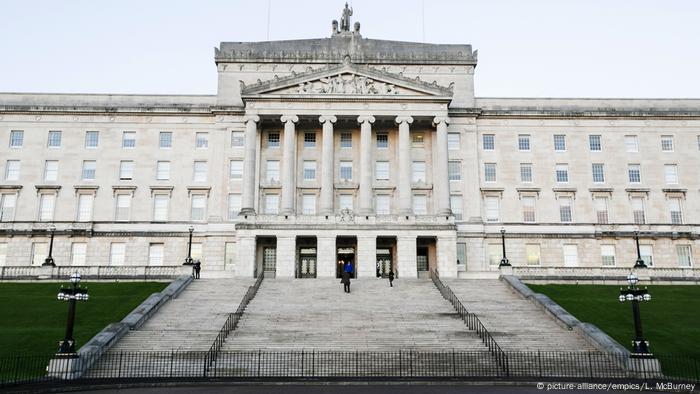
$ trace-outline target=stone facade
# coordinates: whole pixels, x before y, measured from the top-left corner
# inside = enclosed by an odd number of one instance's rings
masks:
[[[502,227],[506,232],[506,253],[514,266],[575,267],[631,266],[637,257],[632,234],[641,230],[642,255],[651,257],[655,268],[691,267],[700,256],[698,234],[700,191],[700,100],[479,98],[474,95],[473,77],[478,55],[469,45],[442,45],[374,40],[335,26],[333,36],[323,39],[243,43],[223,42],[215,52],[219,81],[217,95],[183,96],[44,94],[0,93],[0,208],[0,265],[42,264],[53,224],[57,231],[52,254],[58,265],[177,265],[187,257],[189,226],[193,226],[193,257],[203,260],[204,276],[255,276],[264,269],[279,277],[331,277],[339,274],[338,260],[351,260],[358,277],[385,274],[376,263],[382,253],[399,277],[417,277],[433,267],[443,276],[474,276],[498,270]]]

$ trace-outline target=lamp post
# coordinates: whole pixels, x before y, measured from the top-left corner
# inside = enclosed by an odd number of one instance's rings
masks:
[[[501,232],[502,246],[502,258],[500,262],[499,267],[510,267],[511,265],[508,260],[506,255],[505,240],[505,234],[506,230],[502,227],[500,231]]]
[[[188,250],[188,254],[183,265],[193,265],[193,260],[191,256],[192,240],[192,239],[194,228],[195,227],[191,226],[189,228],[189,235]]]
[[[653,356],[649,349],[649,342],[645,339],[643,335],[639,304],[641,301],[651,301],[651,296],[646,288],[642,289],[637,288],[638,278],[633,271],[627,276],[628,288],[620,290],[620,294],[618,298],[620,302],[628,301],[632,303],[632,307],[635,333],[635,337],[632,343],[633,350],[631,356],[637,358],[651,358]]]
[[[48,255],[45,259],[44,263],[42,263],[42,266],[50,266],[55,267],[55,263],[53,257],[52,258],[52,253],[54,238],[56,228],[53,224],[48,228],[51,233],[49,250]]]
[[[61,301],[68,301],[69,304],[65,335],[63,340],[59,342],[59,348],[56,356],[60,358],[74,358],[78,357],[75,348],[75,341],[73,337],[73,332],[75,320],[76,305],[76,301],[87,301],[89,297],[87,288],[82,288],[78,285],[81,279],[80,273],[76,272],[70,276],[71,287],[66,289],[66,288],[61,287],[57,296],[57,299]]]
[[[635,269],[642,268],[647,268],[647,266],[644,261],[641,257],[639,241],[639,231],[635,231],[635,238],[637,253],[637,259],[634,266]]]

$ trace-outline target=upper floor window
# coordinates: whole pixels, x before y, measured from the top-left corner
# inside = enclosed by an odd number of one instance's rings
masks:
[[[521,163],[520,166],[520,178],[521,182],[526,183],[531,183],[533,180],[532,168],[532,164],[530,163]]]
[[[83,161],[82,172],[82,180],[86,181],[95,180],[96,178],[96,161],[90,160],[85,160],[87,161]]]
[[[154,194],[153,199],[153,221],[168,221],[169,206],[169,202],[170,198],[168,194],[159,194]]]
[[[5,176],[5,180],[10,181],[18,181],[20,176],[20,160],[7,160],[6,163]]]
[[[266,194],[265,197],[265,205],[264,209],[266,214],[270,214],[274,215],[278,214],[279,208],[279,195],[277,194]]]
[[[10,147],[13,148],[20,148],[23,146],[24,132],[25,131],[19,130],[12,130],[10,133]]]
[[[425,162],[421,161],[412,161],[412,183],[426,183],[426,171]]]
[[[205,220],[206,216],[206,204],[207,196],[203,194],[193,194],[191,198],[191,220]]]
[[[134,162],[132,161],[121,161],[120,164],[119,179],[122,180],[130,180],[133,178],[134,168]]]
[[[375,174],[376,180],[388,180],[389,178],[389,162],[387,161],[377,161],[376,164],[375,170]]]
[[[280,146],[280,134],[276,132],[271,132],[267,134],[267,147],[270,148],[279,148]]]
[[[496,163],[485,163],[484,166],[484,181],[487,182],[496,182]]]
[[[85,138],[85,147],[88,148],[94,148],[98,147],[99,141],[99,132],[97,131],[86,131]]]
[[[38,221],[52,221],[54,217],[55,203],[56,199],[56,195],[52,193],[43,194],[43,192],[40,196],[40,203]]]
[[[557,134],[559,135],[554,135],[554,150],[557,151],[566,151],[566,136],[561,134]]]
[[[243,161],[241,160],[231,160],[230,163],[230,167],[229,178],[232,180],[238,180],[242,179],[243,173]]]
[[[206,182],[207,180],[207,162],[205,161],[196,161],[194,162],[193,173],[193,181],[196,182]]]
[[[339,209],[342,210],[349,209],[347,210],[352,210],[353,208],[353,195],[351,194],[343,194],[339,195]]]
[[[568,183],[569,181],[568,165],[566,164],[557,164],[555,169],[556,181],[558,183]]]
[[[17,193],[0,193],[0,222],[14,221],[15,206],[16,208]]]
[[[634,223],[637,224],[645,224],[646,220],[645,213],[645,206],[644,201],[642,197],[634,197],[630,199],[631,203],[632,210]]]
[[[130,217],[130,211],[132,196],[131,194],[117,194],[116,198],[115,221],[128,221]]]
[[[232,131],[231,134],[231,147],[244,147],[245,143],[245,133],[241,131]]]
[[[44,177],[44,181],[50,182],[57,181],[58,163],[58,161],[54,160],[47,160],[45,162]]]
[[[639,164],[629,164],[628,167],[628,178],[630,183],[641,183],[641,168]]]
[[[463,216],[463,206],[462,204],[463,200],[461,195],[451,195],[450,198],[450,208],[456,220],[462,220]]]
[[[312,148],[316,147],[316,133],[314,132],[308,132],[304,133],[304,147],[307,148]]]
[[[376,214],[379,215],[389,215],[390,213],[390,196],[385,194],[381,194],[383,195],[378,195],[377,194],[375,204],[376,202]]]
[[[495,148],[495,135],[493,134],[483,134],[482,137],[482,144],[483,150],[494,150]]]
[[[341,161],[339,167],[339,176],[341,181],[352,181],[352,169],[353,165],[352,161]]]
[[[389,144],[388,141],[388,134],[384,133],[378,133],[376,136],[376,140],[377,148],[380,149],[387,149]]]
[[[94,194],[82,193],[78,195],[78,210],[76,219],[80,222],[90,221],[92,219],[94,198]]]
[[[61,131],[60,131],[53,130],[48,132],[48,137],[47,146],[50,148],[57,148],[61,147],[62,133]]]
[[[162,149],[168,148],[172,148],[172,132],[166,132],[164,131],[159,133],[159,147]]]
[[[241,202],[242,202],[241,198],[241,194],[229,194],[228,199],[228,220],[235,220],[239,213],[242,207]]]
[[[487,222],[495,222],[499,221],[499,197],[491,196],[486,196],[485,199],[485,214]]]
[[[279,178],[280,162],[277,160],[268,160],[266,163],[266,180],[269,182],[278,182]]]
[[[524,134],[520,134],[522,135],[518,135],[518,149],[521,151],[529,151],[530,149],[530,135]]]
[[[667,184],[672,185],[678,184],[678,168],[676,164],[665,164],[664,167],[664,172],[665,180]]]
[[[169,180],[170,178],[170,162],[168,161],[157,161],[156,170],[156,180]]]
[[[603,196],[599,196],[594,198],[594,207],[596,214],[597,224],[608,224],[609,220],[608,207],[608,197]]]
[[[602,149],[601,135],[589,135],[589,147],[590,151],[594,152],[598,152],[603,150]]]
[[[418,132],[413,132],[415,133],[411,133],[412,141],[412,147],[423,147],[424,145],[424,133]]]
[[[673,136],[667,135],[663,135],[665,136],[661,136],[661,147],[662,151],[666,152],[670,152],[674,151],[674,147]]]
[[[302,213],[305,215],[316,215],[316,194],[302,194]]]
[[[626,153],[627,152],[633,153],[638,152],[639,148],[638,143],[638,139],[637,135],[627,135],[624,137]]]
[[[207,132],[197,132],[195,135],[195,147],[198,149],[203,149],[208,148],[208,141],[209,133]]]
[[[521,198],[523,213],[523,221],[528,223],[532,223],[536,221],[535,197],[531,196],[525,196]]]
[[[352,134],[348,132],[344,132],[340,134],[340,147],[343,148],[352,148]]]
[[[604,168],[604,164],[600,163],[593,163],[592,166],[592,178],[594,183],[604,183],[605,181]]]
[[[452,132],[454,133],[448,133],[448,150],[458,150],[460,149],[461,141],[460,133]]]
[[[564,223],[572,222],[572,199],[569,197],[559,197],[559,201],[560,221]]]
[[[451,160],[453,161],[448,161],[448,179],[451,181],[457,181],[461,180],[461,162],[456,160]]]
[[[316,172],[317,162],[315,161],[304,161],[303,164],[303,179],[306,180],[312,181],[316,179]]]
[[[136,144],[136,132],[132,131],[124,131],[122,135],[122,148],[128,149],[135,148]]]
[[[683,224],[683,216],[681,204],[681,198],[676,197],[668,198],[668,203],[670,214],[672,224]]]
[[[425,195],[414,195],[412,200],[413,206],[413,213],[416,215],[427,215],[428,211],[427,208],[427,196]]]

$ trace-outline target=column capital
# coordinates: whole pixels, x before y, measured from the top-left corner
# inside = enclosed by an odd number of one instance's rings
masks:
[[[298,116],[294,115],[282,115],[280,119],[282,121],[280,122],[286,123],[288,122],[297,123],[299,119]]]
[[[251,121],[256,123],[260,121],[260,117],[257,115],[246,115],[244,118],[244,122],[251,122]]]
[[[435,126],[441,123],[449,124],[451,121],[451,119],[449,117],[445,116],[436,116],[432,121]]]
[[[336,123],[337,121],[337,117],[333,115],[321,115],[319,118],[319,122],[323,124],[324,123],[328,122],[332,123]]]
[[[413,118],[410,116],[397,116],[395,120],[396,124],[400,124],[404,122],[410,124],[413,122]]]
[[[358,116],[357,121],[361,124],[367,122],[371,123],[372,125],[375,121],[376,120],[374,116],[370,115],[360,115],[362,116]]]

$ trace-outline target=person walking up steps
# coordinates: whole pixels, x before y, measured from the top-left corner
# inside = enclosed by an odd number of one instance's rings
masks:
[[[390,287],[393,287],[394,274],[393,271],[390,271],[388,276]]]
[[[344,292],[349,293],[350,293],[350,276],[349,272],[343,270],[341,282],[344,286]]]

